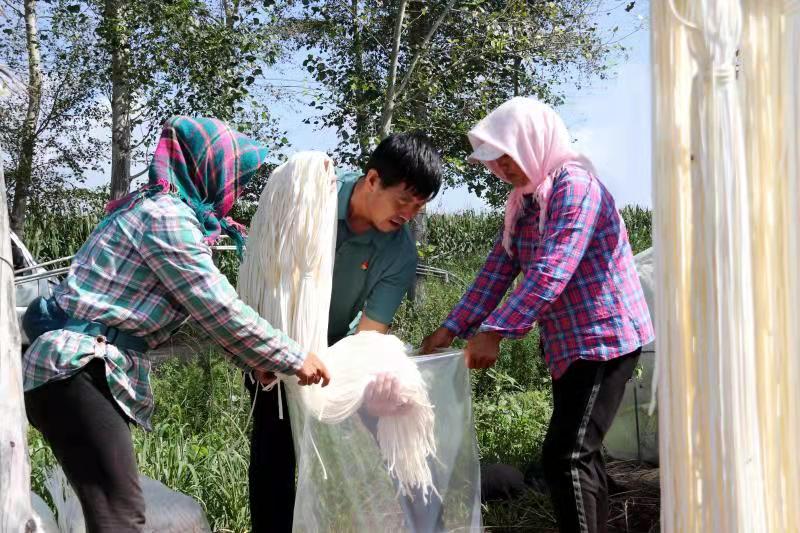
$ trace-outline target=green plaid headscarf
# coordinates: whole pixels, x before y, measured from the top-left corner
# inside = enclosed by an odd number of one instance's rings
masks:
[[[265,161],[268,153],[267,148],[258,142],[234,130],[224,122],[211,118],[196,118],[177,116],[166,121],[149,170],[149,184],[121,199],[108,204],[107,213],[127,209],[134,205],[142,198],[169,191],[176,193],[195,213],[202,227],[206,243],[215,243],[223,233],[232,238],[241,254],[245,237],[245,228],[227,216],[245,186]]]

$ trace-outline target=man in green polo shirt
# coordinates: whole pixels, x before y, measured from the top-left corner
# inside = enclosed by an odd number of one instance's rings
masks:
[[[414,280],[417,262],[416,245],[406,224],[439,192],[442,170],[441,158],[430,142],[420,134],[395,134],[384,139],[373,152],[366,166],[366,173],[338,172],[338,225],[328,332],[328,341],[331,345],[351,333],[368,330],[387,332],[397,309]],[[249,489],[252,532],[291,532],[295,494],[295,458],[288,409],[283,395],[283,420],[278,415],[278,387],[268,391],[258,391],[254,408],[249,471]],[[366,408],[368,413],[386,415],[403,408],[393,403],[391,379],[382,376],[367,393]],[[256,386],[246,379],[251,398],[255,395]]]

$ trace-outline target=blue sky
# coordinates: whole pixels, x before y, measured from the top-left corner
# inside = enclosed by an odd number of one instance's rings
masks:
[[[576,141],[576,147],[593,161],[603,181],[615,197],[619,206],[630,204],[651,205],[650,162],[650,140],[651,134],[649,34],[646,24],[649,2],[639,0],[630,14],[619,8],[612,15],[601,19],[601,26],[608,28],[619,26],[623,35],[638,25],[643,25],[642,29],[625,38],[624,43],[630,50],[627,59],[619,57],[613,76],[606,80],[596,80],[578,90],[567,90],[567,104],[558,108]],[[286,130],[293,150],[314,150],[334,151],[337,141],[334,131],[317,128],[301,123],[309,108],[302,104],[278,103],[272,110],[282,129]],[[432,203],[432,210],[452,212],[467,209],[484,209],[485,205],[480,199],[463,188],[445,190]],[[306,54],[302,53],[268,72],[267,76],[285,80],[294,87],[310,86],[310,80],[304,69],[298,67]],[[621,2],[610,0],[609,5],[620,6]]]
[[[628,60],[619,64],[615,70],[616,74],[612,79],[595,82],[591,86],[573,94],[566,105],[560,109],[573,137],[577,138],[576,147],[592,160],[602,180],[613,194],[619,205],[636,204],[651,207],[651,82],[648,26],[642,29],[624,41],[631,48]],[[637,2],[637,7],[633,12],[644,17],[647,11],[648,3]]]

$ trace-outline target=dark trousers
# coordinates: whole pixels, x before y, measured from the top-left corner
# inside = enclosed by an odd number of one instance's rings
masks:
[[[24,394],[28,420],[43,434],[80,501],[88,532],[128,533],[143,531],[145,523],[145,504],[139,482],[138,470],[128,420],[111,395],[106,379],[104,361],[96,359],[68,379],[48,383]]]
[[[572,364],[564,375],[553,382],[553,412],[543,445],[542,456],[544,474],[549,487],[560,531],[564,533],[578,532],[583,533],[606,532],[608,515],[608,489],[605,465],[601,448],[603,440],[613,421],[623,396],[626,382],[632,377],[641,349],[627,355],[604,362],[580,360]]]
[[[256,400],[253,408],[250,459],[248,474],[252,533],[288,533],[292,531],[293,514],[295,498],[295,479],[296,461],[285,391],[281,394],[283,405],[283,419],[280,419],[278,409],[278,385],[266,392],[245,376],[245,384],[251,396],[251,401]]]
[[[296,490],[295,485],[296,460],[285,390],[281,395],[283,403],[283,420],[278,416],[278,386],[266,392],[245,377],[245,384],[252,399],[257,398],[253,410],[253,427],[251,435],[251,453],[248,474],[252,533],[291,533]],[[431,501],[425,505],[420,492],[414,494],[414,500],[401,496],[400,503],[411,531],[418,533],[431,533],[443,530],[441,504],[435,495],[431,495]],[[364,418],[365,425],[375,435],[377,431],[377,420]]]

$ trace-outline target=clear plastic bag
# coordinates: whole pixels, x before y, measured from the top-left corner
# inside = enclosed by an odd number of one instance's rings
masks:
[[[289,398],[298,464],[298,484],[294,515],[294,531],[302,532],[449,531],[479,531],[481,527],[480,482],[478,451],[473,422],[469,374],[463,360],[463,351],[453,351],[435,355],[414,357],[428,390],[429,398],[434,407],[435,423],[436,457],[428,458],[436,491],[426,503],[421,494],[401,495],[382,458],[375,436],[376,419],[370,417],[362,409],[338,424],[324,424],[309,416],[302,417],[302,410]]]

